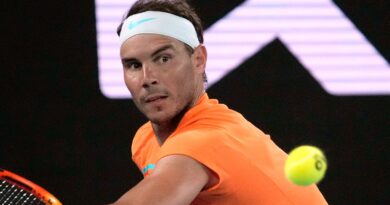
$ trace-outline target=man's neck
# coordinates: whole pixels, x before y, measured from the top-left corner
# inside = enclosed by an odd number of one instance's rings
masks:
[[[179,113],[173,118],[169,120],[166,122],[156,123],[152,122],[152,124],[153,130],[155,134],[160,145],[164,145],[163,144],[170,135],[175,131],[186,112],[196,105],[195,104],[199,101],[201,97],[204,93],[205,92],[203,87],[201,87],[197,93],[195,100],[193,101],[189,104]]]
[[[170,121],[161,123],[152,123],[153,130],[155,134],[160,145],[162,145],[171,134],[175,131],[184,115],[188,110],[189,109],[184,109],[184,110],[172,119]]]

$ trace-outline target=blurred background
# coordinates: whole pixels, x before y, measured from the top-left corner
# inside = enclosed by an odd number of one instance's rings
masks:
[[[110,98],[103,94],[99,74],[96,5],[94,0],[75,1],[69,0],[17,1],[5,0],[1,3],[4,22],[2,32],[1,77],[1,120],[0,167],[21,175],[49,190],[65,204],[106,204],[114,201],[143,177],[131,160],[130,147],[133,135],[146,119],[137,111],[130,98]],[[387,147],[390,136],[390,94],[369,92],[360,94],[331,95],[307,69],[282,40],[275,38],[209,87],[209,97],[216,98],[239,112],[265,132],[270,134],[274,141],[287,152],[300,144],[311,144],[322,148],[328,157],[329,169],[325,178],[318,186],[330,204],[387,204],[390,198],[386,195],[389,163]],[[387,0],[338,0],[333,2],[368,40],[386,62],[388,71],[390,54],[389,38],[390,26]],[[200,0],[191,2],[200,15],[207,29],[245,2],[236,0],[227,1],[217,0],[213,1]]]

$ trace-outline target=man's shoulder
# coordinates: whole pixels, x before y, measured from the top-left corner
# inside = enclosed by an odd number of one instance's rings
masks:
[[[246,121],[242,114],[230,108],[226,105],[221,103],[219,103],[219,101],[214,99],[210,99],[209,101],[198,106],[193,110],[190,110],[190,112],[186,117],[185,115],[186,120],[197,123],[201,123],[203,124],[207,123],[214,124],[220,124],[239,123],[243,121]]]

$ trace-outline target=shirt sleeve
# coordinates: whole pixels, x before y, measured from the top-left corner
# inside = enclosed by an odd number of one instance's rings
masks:
[[[234,157],[240,155],[234,154],[234,146],[232,147],[230,140],[227,134],[219,130],[201,129],[183,132],[173,137],[165,142],[161,150],[159,158],[162,158],[166,156],[179,154],[187,156],[197,161],[207,167],[217,175],[219,180],[218,184],[208,189],[215,189],[221,186],[229,180],[229,177],[235,176],[232,172],[238,168],[234,169],[235,163],[229,160],[235,160]],[[230,173],[226,173],[228,169]]]

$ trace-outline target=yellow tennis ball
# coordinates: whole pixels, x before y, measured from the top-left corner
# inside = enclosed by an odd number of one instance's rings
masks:
[[[322,180],[324,176],[327,169],[327,161],[322,151],[318,148],[313,146],[308,145],[304,145],[296,148],[292,150],[286,160],[284,169],[286,177],[292,182],[297,185],[304,186],[310,185],[314,183],[317,183]]]

